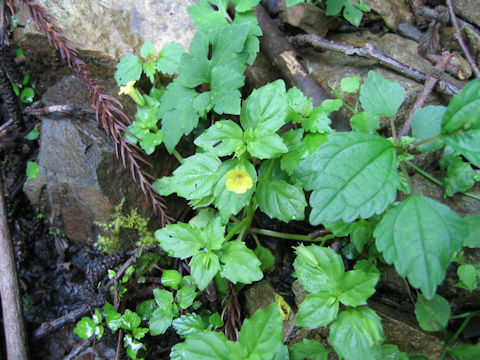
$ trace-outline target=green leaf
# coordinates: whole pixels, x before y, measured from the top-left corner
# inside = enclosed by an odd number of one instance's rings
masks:
[[[363,79],[362,77],[346,77],[342,79],[340,83],[341,89],[343,93],[352,93],[358,91],[360,87],[360,84]]]
[[[230,120],[216,121],[214,126],[210,126],[207,130],[194,141],[194,144],[220,157],[230,155],[242,146],[243,142],[243,132],[239,125]]]
[[[33,101],[35,94],[35,93],[34,89],[30,87],[27,87],[23,89],[20,94],[20,100],[24,103],[30,103]]]
[[[37,162],[28,161],[27,164],[26,170],[26,174],[28,179],[34,179],[38,178],[39,173],[39,169],[38,164]]]
[[[377,135],[351,132],[349,133],[334,133],[330,135],[327,142],[320,146],[316,152],[302,160],[294,174],[302,183],[306,190],[314,190],[310,198],[312,209],[310,216],[310,224],[315,225],[325,222],[333,222],[341,219],[347,222],[354,220],[359,217],[367,218],[374,214],[381,214],[389,204],[395,200],[398,180],[396,153],[389,141]]]
[[[466,131],[469,130],[480,129],[480,114],[478,111],[480,104],[480,81],[476,79],[465,86],[460,93],[454,96],[450,101],[442,120],[442,124],[441,125],[443,134],[452,134],[460,130]]]
[[[274,218],[286,222],[293,220],[303,220],[305,208],[307,204],[302,188],[287,183],[287,182],[280,180],[275,181],[259,180],[255,196],[261,211],[268,215],[270,218]]]
[[[179,290],[178,291],[176,296],[177,298],[177,302],[180,308],[185,309],[186,309],[191,306],[192,306],[193,302],[197,296],[196,287],[190,286],[186,287],[183,287]]]
[[[217,312],[216,312],[209,316],[209,323],[215,328],[220,328],[224,326],[224,323],[219,313]]]
[[[275,262],[275,258],[272,252],[267,248],[260,245],[259,245],[255,248],[254,252],[255,256],[259,259],[261,263],[260,267],[263,272],[266,272],[272,270],[274,266]]]
[[[248,204],[256,188],[257,177],[255,167],[249,162],[242,162],[237,159],[231,159],[224,162],[218,170],[217,173],[220,179],[217,183],[214,190],[214,204],[219,211],[222,221],[226,222],[231,215],[236,215],[242,208]],[[226,173],[231,170],[232,170],[240,166],[244,167],[252,179],[253,187],[242,194],[235,193],[227,189],[226,184]]]
[[[412,135],[419,141],[431,138],[440,134],[441,132],[441,127],[442,119],[446,111],[446,107],[430,105],[424,108],[420,108],[416,110],[411,119]],[[425,153],[433,152],[439,149],[443,146],[443,141],[441,139],[419,146],[418,150]]]
[[[302,121],[302,127],[306,130],[313,133],[330,133],[332,130],[329,125],[331,124],[331,120],[328,116],[333,112],[338,110],[343,104],[342,100],[337,99],[333,100],[332,99],[328,99],[323,101],[321,105],[317,107],[311,112],[307,118]]]
[[[104,306],[104,312],[106,319],[106,323],[109,328],[114,332],[118,330],[122,325],[122,315],[118,313],[114,307],[110,304],[107,301]]]
[[[379,275],[371,272],[365,272],[361,270],[352,270],[345,273],[339,283],[341,292],[338,296],[338,298],[345,306],[357,307],[361,305],[365,305],[367,300],[375,291],[375,287],[380,277]]]
[[[256,17],[254,11],[248,11],[244,12],[236,12],[233,24],[242,24],[249,23],[249,30],[248,35],[245,41],[243,52],[248,55],[247,61],[246,59],[247,64],[252,65],[256,58],[257,54],[260,50],[260,42],[258,36],[262,36],[262,31],[259,25]]]
[[[432,332],[439,331],[446,328],[450,313],[450,305],[448,301],[440,295],[436,294],[430,299],[424,298],[426,297],[419,293],[415,307],[415,314],[420,327],[425,330]]]
[[[228,25],[227,18],[227,6],[230,0],[202,0],[190,6],[187,10],[190,17],[193,21],[196,28],[202,31],[207,31],[214,28]],[[218,9],[214,9],[210,4],[214,5]]]
[[[163,139],[163,135],[161,131],[160,130],[155,133],[151,132],[149,132],[143,136],[140,142],[140,147],[144,150],[146,154],[150,155],[155,151],[156,147],[162,143]]]
[[[450,351],[454,356],[460,360],[476,360],[480,358],[480,343],[479,343],[475,345],[460,345],[453,347]]]
[[[354,3],[353,3],[349,0],[349,1],[345,3],[345,7],[343,13],[343,15],[347,21],[349,21],[352,25],[357,26],[359,26],[362,19],[363,15],[362,11],[357,8]],[[330,0],[327,0],[327,4],[328,2]]]
[[[40,131],[37,129],[32,129],[25,137],[26,139],[31,140],[33,141],[38,139],[40,135]]]
[[[382,75],[378,74],[373,71],[369,71],[367,78],[360,89],[360,101],[364,110],[372,114],[381,115],[391,118],[393,118],[397,112],[404,99],[405,91],[398,83],[385,79]]]
[[[173,289],[173,290],[177,290],[181,281],[182,277],[180,273],[176,270],[164,270],[161,277],[161,282],[163,286],[169,287]]]
[[[382,360],[409,360],[409,358],[407,354],[399,350],[397,345],[394,345],[388,344],[386,345],[382,345],[381,349],[382,351]]]
[[[203,321],[201,316],[195,313],[189,313],[184,315],[183,315],[178,318],[174,320],[172,325],[176,332],[181,336],[185,336],[195,334],[200,332],[205,329],[205,325]]]
[[[457,286],[460,287],[467,289],[467,290],[472,291],[477,287],[477,274],[475,266],[474,266],[470,264],[465,264],[458,267],[457,272],[460,282]]]
[[[141,322],[141,318],[134,312],[129,309],[127,309],[121,318],[121,325],[120,327],[126,330],[130,330],[131,331],[139,326]]]
[[[253,91],[247,99],[243,102],[240,117],[241,124],[244,130],[257,128],[265,130],[269,130],[276,132],[285,122],[288,110],[285,84],[282,80],[278,80]]]
[[[155,60],[150,60],[145,62],[144,62],[142,67],[143,71],[145,74],[153,85],[155,78],[156,70],[155,66],[156,64]]]
[[[95,331],[96,325],[92,319],[88,317],[82,317],[82,318],[77,324],[74,330],[74,333],[81,338],[87,340],[95,334]]]
[[[305,299],[299,306],[297,317],[295,321],[295,326],[305,327],[313,329],[326,326],[336,319],[339,308],[339,302],[337,298],[328,292],[325,291],[306,295]]]
[[[350,119],[350,123],[353,131],[358,131],[370,134],[375,134],[380,124],[380,119],[379,115],[373,114],[372,114],[365,111],[354,114]]]
[[[297,168],[301,160],[309,154],[313,154],[317,150],[319,146],[327,141],[327,134],[307,134],[301,141],[295,145],[288,145],[290,151],[286,154],[282,156],[281,161],[281,168],[290,175],[292,175],[293,171]]]
[[[467,236],[467,227],[463,220],[448,207],[433,200],[419,195],[412,195],[388,212],[374,231],[377,249],[382,252],[386,262],[390,264],[394,263],[399,275],[406,276],[413,287],[421,289],[426,298],[430,298],[434,295],[436,287],[444,279],[446,269],[453,255],[462,248],[463,239]]]
[[[134,339],[130,334],[126,334],[124,337],[124,346],[126,349],[127,357],[128,355],[131,359],[138,360],[137,355],[138,353],[141,349],[146,350],[145,346],[140,342]]]
[[[464,220],[468,229],[468,236],[464,238],[463,245],[472,248],[480,248],[480,215],[470,215],[466,217],[465,216]]]
[[[316,293],[329,290],[329,283],[339,283],[343,276],[344,272],[344,266],[341,256],[334,252],[333,249],[321,247],[317,245],[301,246],[295,248],[297,256],[294,262],[295,275],[306,290],[311,293]]]
[[[181,223],[167,225],[163,228],[156,231],[155,236],[161,247],[172,256],[184,259],[192,256],[200,250],[204,245],[197,229],[191,227],[190,225]]]
[[[247,11],[252,10],[252,8],[256,6],[262,0],[235,0],[231,1],[235,4],[235,10],[239,12],[243,12]]]
[[[217,255],[213,253],[207,252],[202,251],[195,254],[191,260],[189,264],[191,269],[191,273],[199,289],[200,290],[204,290],[209,284],[220,269],[220,263]]]
[[[226,226],[222,225],[221,218],[217,216],[213,219],[209,221],[203,229],[202,232],[204,239],[205,248],[209,250],[220,250],[225,240],[224,233],[225,235],[225,227]]]
[[[100,324],[101,323],[103,318],[102,315],[98,309],[95,309],[93,316],[92,314],[92,319],[96,325]]]
[[[271,130],[259,128],[247,130],[245,134],[245,140],[247,144],[247,151],[254,157],[261,159],[268,159],[278,157],[280,154],[288,152],[288,148],[283,142],[282,138]]]
[[[211,74],[211,81],[210,83],[211,87],[210,96],[211,100],[214,104],[214,111],[218,114],[223,114],[225,113],[238,115],[240,113],[241,95],[239,88],[243,87],[244,83],[244,76],[242,75],[243,69],[240,71],[227,65],[213,67]]]
[[[463,161],[460,156],[456,156],[448,165],[446,177],[445,176],[444,181],[445,195],[448,197],[453,195],[458,192],[464,192],[469,190],[475,183],[474,177],[476,173],[475,172],[469,163]]]
[[[153,44],[147,41],[142,45],[142,46],[140,50],[140,54],[142,58],[146,59],[152,57],[154,54],[156,50]]]
[[[183,46],[179,43],[175,42],[167,42],[163,47],[160,53],[155,66],[157,70],[165,74],[172,74],[176,73],[184,50]]]
[[[143,319],[141,320],[148,320],[153,312],[157,307],[155,300],[151,299],[150,300],[146,300],[140,303],[137,307],[136,311],[138,315]]]
[[[174,315],[173,311],[171,309],[167,309],[157,308],[152,314],[149,320],[149,328],[151,336],[156,336],[162,334],[164,334],[167,329],[171,326]]]
[[[288,109],[288,113],[286,121],[292,121],[302,123],[305,117],[309,116],[313,109],[313,102],[311,98],[307,98],[303,93],[303,92],[296,87],[292,87],[287,91]]]
[[[263,278],[263,274],[260,268],[261,262],[255,255],[253,251],[246,247],[245,243],[241,242],[231,241],[224,245],[222,249],[221,262],[223,263],[221,272],[221,276],[226,278],[235,284],[239,282],[247,284],[257,281]]]
[[[282,320],[277,303],[272,303],[266,310],[258,309],[251,318],[245,320],[239,333],[239,337],[238,342],[246,348],[250,359],[255,359],[251,356],[255,354],[257,359],[271,359],[275,354],[277,349],[282,343]]]
[[[170,360],[241,360],[246,359],[246,355],[240,344],[231,342],[226,338],[224,334],[219,332],[203,331],[187,336],[185,342],[177,344],[172,348],[170,355]]]
[[[292,345],[289,350],[290,360],[302,360],[306,359],[317,360],[328,360],[328,355],[332,350],[325,348],[322,344],[315,340],[303,339],[303,341]]]
[[[117,69],[115,73],[114,77],[119,87],[120,86],[125,85],[131,81],[135,81],[139,80],[142,72],[142,63],[141,59],[136,56],[132,54],[129,54],[124,57],[121,60],[117,65]]]
[[[300,3],[304,2],[306,0],[286,0],[286,6],[288,7],[293,6]]]
[[[480,152],[478,146],[480,142],[480,128],[475,130],[471,130],[467,132],[458,134],[453,136],[449,136],[445,138],[445,143],[448,145],[475,165],[475,166],[480,167]]]
[[[189,134],[198,124],[198,114],[193,104],[195,99],[198,95],[196,91],[185,86],[177,78],[167,86],[167,89],[162,97],[160,107],[158,112],[160,117],[162,117],[162,131],[166,148],[171,153],[180,140],[183,134]]]
[[[161,195],[169,195],[172,189],[180,196],[189,200],[194,199],[199,199],[213,194],[213,188],[218,179],[218,173],[219,169],[222,164],[218,157],[210,153],[199,153],[185,159],[183,164],[174,171],[172,177],[160,179],[160,181],[157,185],[157,189]],[[167,181],[166,186],[161,186]],[[169,182],[174,186],[168,186]]]
[[[341,312],[336,320],[330,325],[330,334],[328,338],[329,343],[333,346],[339,357],[346,360],[369,359],[373,360],[382,359],[380,345],[385,338],[379,316],[372,310],[366,307],[360,307],[358,308],[348,308]]]

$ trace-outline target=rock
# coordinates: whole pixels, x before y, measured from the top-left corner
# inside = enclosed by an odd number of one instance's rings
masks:
[[[394,31],[397,31],[398,25],[401,23],[413,23],[413,15],[410,11],[408,7],[407,2],[403,0],[393,0],[389,1],[381,0],[364,0],[365,4],[374,12],[378,14],[384,21],[388,28]]]
[[[453,0],[453,4],[456,15],[479,27],[480,27],[480,9],[479,5],[477,1],[467,0]]]
[[[194,34],[195,30],[186,10],[196,0],[121,0],[117,1],[97,0],[40,0],[39,3],[43,4],[55,19],[56,24],[63,29],[65,36],[71,40],[71,44],[79,50],[89,50],[108,55],[118,60],[128,53],[137,52],[145,41],[152,42],[159,51],[165,43],[172,41],[178,41],[187,49]],[[22,12],[19,16],[21,24],[26,24],[25,29],[18,29],[15,35],[17,40],[28,34],[39,33],[36,25],[30,18],[26,7],[22,5]]]
[[[68,237],[79,242],[87,242],[95,239],[96,231],[95,222],[107,222],[113,210],[125,196],[125,210],[128,214],[135,207],[143,217],[155,218],[138,185],[133,183],[128,172],[122,166],[121,162],[117,159],[113,150],[113,145],[104,130],[97,127],[94,115],[87,119],[77,119],[67,115],[51,115],[42,117],[39,160],[39,178],[27,180],[24,186],[24,190],[31,202],[52,220],[57,220]],[[90,106],[90,97],[84,83],[75,75],[67,75],[57,85],[49,89],[42,98],[44,105],[76,104],[87,110]],[[174,162],[165,159],[159,163],[163,169],[156,169],[155,175],[171,173]],[[113,79],[110,83],[110,89],[114,88]],[[151,225],[159,227],[154,221]]]

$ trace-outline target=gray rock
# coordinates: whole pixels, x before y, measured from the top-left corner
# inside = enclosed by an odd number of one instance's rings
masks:
[[[388,28],[394,31],[396,31],[400,23],[413,23],[413,16],[411,12],[408,7],[407,2],[403,0],[392,0],[388,1],[380,0],[365,0],[365,4],[374,12],[378,14],[385,22]]]
[[[466,0],[453,0],[453,3],[456,15],[462,18],[479,27],[480,27],[480,9],[478,1]]]
[[[96,234],[95,222],[108,220],[112,211],[125,196],[124,210],[128,213],[133,208],[138,209],[140,214],[148,218],[155,218],[138,185],[133,183],[129,175],[115,155],[112,143],[103,129],[99,129],[93,116],[87,119],[78,119],[68,115],[51,115],[42,117],[39,160],[39,178],[26,181],[24,189],[31,202],[52,220],[56,219],[68,237],[79,242],[87,242],[93,240]],[[68,75],[46,92],[42,100],[45,105],[76,104],[85,110],[90,107],[90,97],[85,86],[76,75]],[[170,174],[175,164],[168,158],[158,162],[163,169],[155,169],[155,174]],[[152,224],[154,230],[158,225],[154,220]]]
[[[154,44],[158,51],[166,42],[177,41],[187,48],[194,34],[195,30],[186,10],[196,0],[121,0],[117,1],[101,0],[40,0],[39,3],[43,4],[56,19],[56,24],[62,28],[66,36],[71,40],[71,44],[79,50],[87,50],[99,52],[117,59],[122,58],[126,53],[138,52],[143,42],[148,41]],[[27,8],[23,6],[22,12],[19,16],[21,25],[26,23],[25,29],[19,28],[15,35],[17,40],[27,34],[38,33],[35,23],[29,17]]]

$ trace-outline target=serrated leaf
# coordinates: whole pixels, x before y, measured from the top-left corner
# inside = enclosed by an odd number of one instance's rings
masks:
[[[163,47],[160,53],[156,63],[156,69],[161,72],[167,74],[172,74],[176,73],[184,50],[183,46],[179,43],[175,42],[167,42]]]
[[[146,154],[150,155],[151,154],[155,151],[156,147],[162,143],[163,139],[163,135],[161,131],[160,130],[154,133],[152,132],[149,132],[143,136],[140,142],[140,147],[144,150]]]
[[[199,289],[200,290],[204,290],[209,285],[213,278],[218,272],[220,269],[220,263],[217,255],[210,252],[206,252],[202,251],[195,254],[191,260],[189,264],[191,269],[191,273]]]
[[[386,345],[382,345],[381,349],[382,351],[382,360],[409,360],[409,356],[405,353],[399,350],[397,345],[394,345],[388,344]]]
[[[412,195],[388,212],[383,218],[375,230],[376,245],[388,264],[394,264],[398,274],[407,278],[412,286],[421,289],[426,298],[430,298],[434,295],[436,287],[444,279],[446,269],[453,255],[462,248],[463,239],[468,235],[467,226],[461,218],[447,206],[425,197],[418,195]]]
[[[480,81],[476,79],[465,86],[460,93],[454,96],[450,101],[442,120],[442,124],[441,125],[443,134],[452,134],[460,130],[464,131],[478,129],[480,128],[480,115],[478,111],[480,104]]]
[[[285,84],[282,80],[278,80],[253,91],[247,99],[243,102],[241,111],[240,120],[242,126],[244,130],[258,128],[275,132],[284,124],[288,111]]]
[[[260,260],[261,264],[260,266],[262,271],[264,272],[269,271],[274,267],[275,262],[275,258],[273,254],[269,249],[259,245],[254,249],[254,253],[256,257]]]
[[[371,272],[365,272],[361,270],[352,270],[345,273],[339,283],[339,287],[341,292],[338,296],[338,298],[345,306],[357,307],[361,305],[365,305],[367,300],[375,291],[375,287],[380,277],[379,275]]]
[[[446,327],[450,314],[450,305],[448,301],[440,295],[436,294],[430,299],[426,299],[422,294],[419,294],[415,307],[415,314],[418,322],[421,328],[427,331],[433,332],[442,330]]]
[[[207,31],[214,28],[224,26],[228,24],[226,16],[228,15],[226,11],[229,0],[202,0],[190,6],[187,10],[190,17],[193,21],[196,28],[203,31]],[[215,5],[218,9],[215,9],[209,4]]]
[[[303,341],[298,343],[294,344],[289,348],[290,360],[302,360],[306,359],[317,360],[328,360],[328,355],[332,350],[325,348],[322,344],[315,340],[303,339]]]
[[[262,279],[263,274],[260,268],[261,262],[255,255],[253,251],[246,247],[246,245],[242,242],[231,241],[223,246],[221,258],[222,264],[221,276],[228,279],[235,284],[238,282],[249,284],[255,281]]]
[[[243,12],[251,10],[254,7],[262,0],[234,0],[232,1],[235,5],[235,10],[239,12]]]
[[[141,318],[134,312],[129,309],[127,309],[121,318],[121,325],[120,327],[126,330],[133,330],[139,326],[141,322]]]
[[[181,223],[167,225],[163,228],[156,231],[155,236],[161,247],[171,255],[178,258],[183,259],[193,256],[203,245],[202,240],[199,235],[198,229],[192,228],[190,225]]]
[[[149,327],[151,336],[156,336],[164,333],[172,324],[174,314],[171,309],[167,309],[157,308],[152,314],[149,320]]]
[[[294,176],[300,180],[306,190],[314,190],[310,198],[312,209],[310,216],[310,223],[314,225],[325,222],[332,222],[342,219],[347,223],[359,217],[367,218],[374,214],[381,214],[390,203],[394,201],[398,184],[396,153],[389,141],[377,135],[354,133],[334,133],[329,136],[328,141],[319,147],[317,151],[300,162],[299,166],[294,172]]]
[[[420,108],[416,110],[411,119],[412,135],[418,140],[424,140],[439,135],[441,132],[441,127],[442,119],[446,111],[446,107],[430,105],[424,108]],[[425,153],[429,153],[440,149],[443,145],[443,141],[441,139],[419,146],[418,150]]]
[[[361,307],[357,308],[348,308],[341,312],[336,320],[330,325],[330,334],[328,338],[329,343],[333,346],[339,357],[348,360],[366,359],[377,360],[382,359],[381,354],[381,344],[385,338],[379,316],[372,310],[366,307]]]
[[[153,312],[157,307],[155,300],[151,299],[150,300],[146,300],[140,303],[137,307],[136,311],[138,315],[143,319],[141,320],[148,320]]]
[[[258,309],[251,318],[245,320],[239,333],[239,337],[238,342],[247,349],[248,355],[253,359],[252,355],[255,354],[257,359],[270,359],[274,356],[277,349],[282,344],[282,321],[277,303],[272,303],[266,310]]]
[[[463,245],[472,248],[480,248],[480,215],[470,215],[466,217],[465,216],[464,221],[468,230],[468,236],[464,238],[464,242]]]
[[[212,194],[213,192],[213,187],[218,179],[218,171],[222,163],[215,154],[207,153],[199,153],[185,159],[183,164],[174,171],[172,176],[169,181],[174,184],[174,188],[169,187],[168,185],[162,190],[162,186],[158,186],[157,189],[161,195],[169,195],[173,189],[178,195],[189,200],[194,199],[201,199]]]
[[[268,159],[278,157],[280,154],[288,152],[288,148],[283,142],[282,138],[271,130],[259,128],[256,128],[252,131],[251,129],[247,130],[245,138],[247,145],[247,151],[254,157],[261,159]]]
[[[477,275],[475,266],[474,266],[470,264],[464,264],[460,266],[459,266],[457,270],[457,274],[459,278],[460,282],[460,283],[456,285],[456,286],[464,288],[470,291],[474,291],[477,286]]]
[[[142,45],[142,46],[140,50],[140,55],[145,59],[149,58],[153,56],[156,50],[153,44],[147,41]]]
[[[245,42],[248,35],[250,25],[246,23],[247,24],[237,24],[225,26],[215,33],[211,43],[212,45],[212,50],[211,63],[212,67],[222,66],[226,66],[236,70],[242,74],[246,66],[247,55],[243,53]]]
[[[303,251],[299,251],[299,247],[296,248],[297,252],[297,256],[294,262],[295,275],[306,290],[311,293],[317,293],[329,290],[329,283],[339,283],[344,273],[344,266],[341,256],[336,253],[331,249],[313,245],[302,248],[308,252]]]
[[[302,127],[307,131],[314,133],[329,133],[333,130],[330,127],[331,121],[329,117],[328,117],[330,113],[339,109],[342,105],[342,101],[332,100],[328,99],[323,102],[321,106],[317,107],[310,113],[308,117],[302,121]],[[332,107],[332,105],[324,104],[327,102],[332,102],[334,107],[331,112],[326,107]]]
[[[211,79],[210,83],[211,87],[210,96],[211,101],[215,104],[214,109],[217,114],[222,114],[227,113],[236,115],[240,114],[241,94],[239,88],[243,87],[244,83],[244,77],[241,72],[227,65],[223,65],[214,67],[211,72]]]
[[[365,111],[354,114],[350,119],[350,123],[353,131],[359,131],[370,134],[375,134],[380,124],[380,119],[379,115],[373,114],[372,114]]]
[[[197,288],[193,286],[189,286],[187,287],[183,287],[179,290],[177,292],[177,302],[180,308],[185,309],[189,308],[193,303],[195,299],[197,294],[196,289]]]
[[[205,329],[205,325],[203,321],[201,316],[195,313],[190,313],[181,316],[174,320],[172,325],[176,332],[181,336],[185,336],[194,334],[204,330]]]
[[[311,98],[307,98],[300,89],[296,87],[292,87],[287,91],[288,109],[289,112],[286,121],[292,121],[296,122],[301,123],[305,117],[306,117],[312,112],[313,108],[313,102]]]
[[[74,330],[74,333],[81,338],[87,340],[95,334],[95,330],[96,326],[94,322],[91,318],[87,317],[83,317],[77,324]]]
[[[336,318],[339,308],[339,302],[337,298],[326,291],[306,295],[305,299],[299,306],[297,317],[295,321],[295,326],[305,327],[313,329],[326,326]]]
[[[451,349],[451,352],[457,359],[462,360],[477,360],[480,356],[480,343],[479,343],[475,345],[460,345],[456,346]]]
[[[385,79],[382,75],[378,74],[373,71],[369,71],[367,78],[360,88],[360,101],[364,110],[372,114],[383,115],[390,118],[393,118],[397,112],[404,99],[405,91],[398,83]]]
[[[238,159],[231,159],[224,162],[218,170],[218,174],[220,179],[215,186],[214,195],[214,204],[219,211],[219,213],[223,221],[226,222],[231,215],[236,215],[242,208],[248,204],[256,188],[257,177],[255,168],[251,163],[247,162],[243,166],[250,176],[254,185],[243,194],[238,194],[231,191],[226,187],[226,176],[227,172],[234,169],[242,164]]]
[[[475,172],[469,163],[463,161],[460,156],[456,156],[453,160],[449,162],[446,175],[444,179],[445,196],[449,197],[454,195],[455,193],[468,191],[475,183],[474,177],[476,173]]]
[[[114,76],[118,86],[125,85],[131,81],[135,81],[139,80],[142,72],[142,63],[141,59],[136,56],[132,54],[126,54],[117,65],[117,69]]]
[[[146,350],[145,346],[140,342],[134,339],[130,334],[126,334],[123,339],[124,341],[124,346],[126,349],[126,354],[132,359],[138,359],[137,357],[138,351],[142,350],[140,349]]]
[[[258,184],[255,196],[261,211],[268,215],[270,218],[274,218],[286,222],[293,220],[303,220],[305,208],[307,204],[303,190],[299,187],[287,183],[287,182],[280,180],[274,181],[260,180]]]
[[[150,60],[143,63],[143,71],[145,74],[149,79],[151,83],[154,83],[156,70],[155,66],[156,64],[155,60]]]
[[[243,132],[239,125],[230,120],[216,121],[214,126],[210,126],[207,130],[194,141],[195,145],[200,147],[207,151],[211,152],[220,157],[230,155],[236,151],[243,143]]]
[[[246,355],[240,344],[231,342],[227,339],[223,333],[219,332],[203,331],[186,337],[185,342],[177,344],[172,348],[170,355],[170,360],[242,360],[246,358]]]
[[[342,92],[347,93],[352,93],[358,91],[360,87],[360,84],[363,79],[362,77],[346,77],[341,80],[340,84]]]
[[[302,159],[306,157],[309,154],[313,154],[317,150],[319,146],[327,141],[327,134],[307,134],[296,147],[290,148],[290,145],[288,145],[290,151],[282,156],[281,161],[281,167],[287,174],[292,175],[294,170],[298,167],[298,165]]]
[[[210,324],[215,328],[219,328],[224,326],[224,323],[219,313],[217,312],[216,312],[209,316],[209,324]]]
[[[445,137],[445,143],[448,145],[475,165],[475,166],[480,167],[480,153],[478,145],[480,142],[480,129],[472,130],[452,136]]]

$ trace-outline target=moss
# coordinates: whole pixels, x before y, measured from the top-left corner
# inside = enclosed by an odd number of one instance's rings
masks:
[[[102,229],[102,233],[97,240],[95,246],[105,253],[112,253],[121,250],[128,250],[137,247],[143,247],[155,244],[156,242],[153,232],[148,229],[148,220],[139,215],[135,208],[130,213],[124,216],[123,211],[124,198],[116,208],[114,212],[111,216],[111,220],[107,223],[96,222],[96,224]]]

